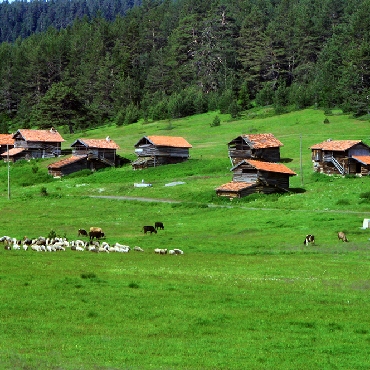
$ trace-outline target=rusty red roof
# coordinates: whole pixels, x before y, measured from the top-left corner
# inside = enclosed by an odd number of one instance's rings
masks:
[[[370,165],[370,156],[353,156],[351,157],[358,161],[366,165]]]
[[[187,142],[183,137],[158,136],[154,135],[150,136],[145,137],[153,144],[157,146],[177,147],[182,148],[192,148],[192,145]]]
[[[272,133],[267,133],[263,134],[244,134],[239,137],[242,137],[245,142],[252,148],[256,149],[260,149],[277,147],[281,147],[284,145],[277,139],[276,139]]]
[[[41,130],[23,129],[19,129],[13,136],[14,140],[15,139],[20,136],[25,140],[27,141],[46,142],[63,142],[65,141],[62,137],[58,132],[58,131],[52,128],[53,129],[47,130]]]
[[[1,156],[6,157],[9,155],[9,156],[13,156],[22,152],[25,151],[25,148],[11,148],[13,149],[9,149],[9,151],[7,151],[1,154]]]
[[[89,139],[81,138],[76,140],[71,146],[73,146],[78,142],[79,142],[89,148],[110,149],[120,149],[119,145],[117,144],[112,140],[108,137],[105,139]]]
[[[248,159],[249,160],[244,160],[236,165],[232,169],[236,168],[242,164],[247,163],[248,163],[258,170],[269,172],[282,173],[292,176],[296,175],[296,173],[284,165],[282,164],[275,163]]]
[[[361,143],[367,146],[366,144],[362,143],[362,141],[360,140],[326,140],[328,141],[324,141],[321,143],[316,144],[310,147],[310,149],[315,150],[340,151],[345,151],[360,143]]]
[[[10,145],[14,145],[14,143],[13,134],[0,134],[0,145],[5,145],[3,146]]]
[[[63,159],[49,165],[48,164],[48,168],[52,169],[56,169],[61,168],[69,164],[74,163],[80,160],[88,158],[87,157],[87,155],[82,155],[84,156],[72,156],[68,158]]]
[[[218,187],[216,190],[225,191],[239,191],[252,186],[256,184],[251,183],[231,181]]]

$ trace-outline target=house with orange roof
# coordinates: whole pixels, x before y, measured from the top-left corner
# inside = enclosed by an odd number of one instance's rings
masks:
[[[272,133],[265,133],[263,134],[243,134],[237,137],[228,143],[228,154],[232,164],[235,165],[245,159],[257,159],[275,163],[280,162],[280,149],[283,145]]]
[[[138,158],[132,164],[133,169],[141,169],[149,167],[155,167],[161,165],[179,163],[185,161],[190,157],[189,150],[192,146],[182,137],[160,136],[151,135],[153,136],[145,136],[142,138],[134,145],[136,154]]]
[[[225,196],[231,198],[239,197],[238,198],[247,196],[254,193],[262,193],[266,194],[275,193],[280,193],[289,191],[289,180],[291,176],[295,176],[297,174],[284,165],[282,164],[249,159],[245,159],[234,166],[231,170],[233,173],[233,180],[230,182],[222,185],[216,189],[216,194],[219,196]]]
[[[14,143],[13,134],[0,134],[0,154],[1,154],[14,147]]]
[[[56,129],[52,128],[48,130],[19,129],[12,137],[14,141],[14,150],[11,150],[5,155],[14,161],[20,159],[45,158],[55,157],[61,155],[61,144],[65,141]]]
[[[64,176],[85,169],[93,171],[108,167],[115,167],[121,165],[123,158],[119,156],[116,152],[119,147],[109,136],[104,139],[88,139],[80,138],[71,144],[72,152],[72,156],[51,164],[48,167],[48,173],[56,177]]]
[[[333,140],[329,139],[310,147],[312,154],[313,169],[316,172],[328,174],[336,174],[345,175],[349,174],[358,175],[368,175],[370,170],[370,147],[360,140]]]

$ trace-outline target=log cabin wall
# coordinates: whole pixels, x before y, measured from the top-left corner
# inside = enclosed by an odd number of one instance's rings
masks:
[[[188,148],[166,147],[159,147],[155,146],[152,144],[148,143],[148,144],[141,145],[137,148],[135,150],[136,155],[140,157],[171,157],[188,158],[189,156],[189,150]]]

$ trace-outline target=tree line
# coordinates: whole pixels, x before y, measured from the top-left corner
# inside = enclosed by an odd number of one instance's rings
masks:
[[[242,111],[250,109],[253,105],[274,107],[277,113],[313,106],[329,109],[336,107],[359,116],[368,114],[370,91],[370,0],[216,0],[205,2],[197,0],[143,0],[140,4],[126,2],[130,8],[109,18],[98,13],[92,17],[86,15],[76,16],[69,25],[61,27],[54,24],[47,28],[0,43],[0,131],[7,132],[15,128],[62,126],[71,132],[112,122],[118,125],[130,124],[141,118],[146,120],[171,119],[218,109],[235,117]],[[98,0],[107,7],[114,10],[115,0]],[[55,4],[72,6],[73,1],[53,0]],[[14,6],[26,5],[24,1],[15,1]],[[93,0],[82,2],[90,5]],[[40,6],[45,3],[32,1]]]

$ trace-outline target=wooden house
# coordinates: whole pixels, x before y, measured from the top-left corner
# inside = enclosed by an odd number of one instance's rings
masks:
[[[0,154],[2,154],[11,149],[14,148],[14,143],[13,134],[0,134]]]
[[[279,140],[275,138],[273,134],[269,133],[265,134],[244,134],[237,137],[228,143],[228,154],[232,164],[235,165],[245,159],[256,159],[275,163],[280,162],[280,147],[284,146]]]
[[[254,193],[265,193],[265,194],[289,191],[289,178],[297,174],[282,164],[281,164],[249,159],[241,161],[232,168],[233,174],[233,180],[230,182],[222,185],[216,189],[216,194],[219,196],[225,196],[231,198],[237,197],[241,198]]]
[[[19,129],[13,136],[15,149],[23,149],[23,153],[24,157],[20,157],[17,159],[38,158],[46,158],[58,156],[61,154],[61,143],[65,141],[55,128],[51,128],[50,130],[41,130],[23,129]]]
[[[171,164],[182,162],[189,158],[189,149],[193,147],[183,137],[157,136],[145,136],[135,144],[135,154],[139,157],[132,164],[133,169],[141,169],[149,167],[155,167],[160,165]]]
[[[121,157],[117,155],[116,151],[120,147],[108,137],[105,139],[78,139],[71,145],[72,149],[72,156],[68,158],[65,158],[48,166],[48,173],[53,176],[56,177],[64,176],[84,169],[88,169],[94,171],[111,166],[114,167],[120,164]]]
[[[312,159],[314,171],[327,174],[337,174],[344,175],[348,174],[367,175],[370,169],[370,148],[360,140],[332,140],[331,139],[312,146],[310,148],[312,152]]]
[[[116,143],[108,137],[105,139],[78,139],[71,145],[72,149],[72,154],[76,156],[86,155],[88,160],[92,161],[97,161],[103,164],[114,167],[116,164],[117,153],[116,152],[119,147]]]

